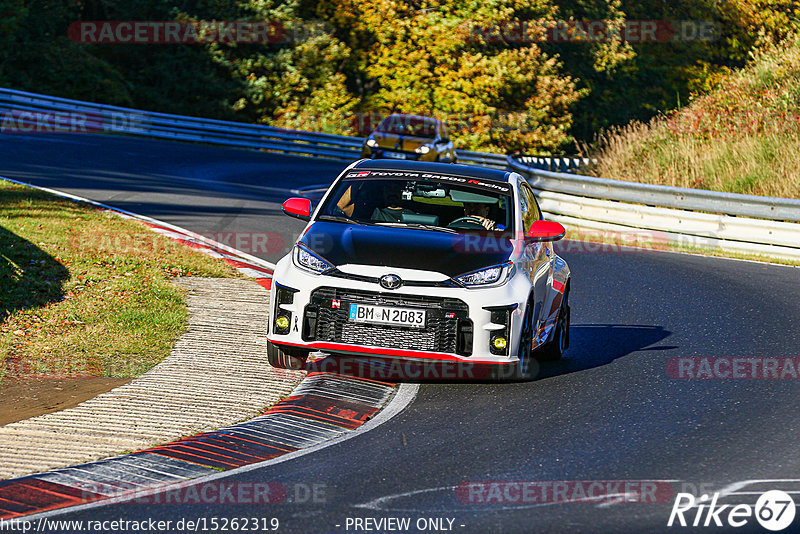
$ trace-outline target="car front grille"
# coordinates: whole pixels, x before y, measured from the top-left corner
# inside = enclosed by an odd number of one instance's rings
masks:
[[[304,313],[303,339],[307,341],[322,341],[390,348],[453,353],[467,356],[472,353],[472,323],[468,317],[468,307],[462,300],[447,298],[383,293],[324,287],[312,292],[310,302]],[[426,309],[426,328],[421,328],[353,322],[349,320],[349,305],[355,303],[394,307]]]

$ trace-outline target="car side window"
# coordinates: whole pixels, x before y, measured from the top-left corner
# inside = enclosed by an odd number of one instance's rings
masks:
[[[527,191],[530,201],[531,205],[533,206],[534,212],[534,220],[541,220],[543,217],[542,213],[538,205],[538,201],[537,201],[532,189],[527,184],[523,184],[523,188]]]
[[[442,142],[447,143],[445,142],[449,142],[449,138],[448,134],[447,129],[443,123],[442,122],[440,131],[441,133],[440,138]]]
[[[533,222],[541,218],[541,213],[532,191],[528,185],[523,183],[524,184],[520,184],[519,192],[520,206],[523,222],[523,230],[526,236]]]

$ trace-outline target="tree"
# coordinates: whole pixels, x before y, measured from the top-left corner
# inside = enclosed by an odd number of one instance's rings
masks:
[[[520,8],[540,14],[551,12],[551,6],[545,1],[524,3],[502,0],[478,3],[453,3],[437,0],[412,1],[400,0],[346,0],[325,5],[321,10],[359,56],[354,63],[359,66],[359,86],[372,88],[363,95],[362,111],[394,112],[429,115],[445,119],[451,126],[457,147],[500,151],[521,150],[541,152],[557,151],[569,138],[568,131],[571,121],[569,108],[580,96],[572,79],[560,74],[560,64],[556,58],[549,57],[534,43],[497,41],[485,38],[487,28],[496,29],[515,19]]]

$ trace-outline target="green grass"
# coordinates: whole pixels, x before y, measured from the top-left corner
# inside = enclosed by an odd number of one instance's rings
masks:
[[[666,116],[661,116],[646,124],[636,123],[600,134],[594,146],[588,149],[599,162],[588,172],[602,177],[649,183],[749,194],[795,198],[800,198],[800,167],[797,163],[797,155],[800,151],[800,36],[790,36],[785,42],[770,46],[756,54],[749,66],[729,76],[710,94],[696,98],[685,108]]]
[[[144,225],[80,203],[64,200],[37,190],[0,181],[0,378],[95,376],[124,377],[138,376],[165,358],[185,328],[187,311],[184,292],[170,281],[177,276],[237,277],[238,273],[228,265],[157,234]]]

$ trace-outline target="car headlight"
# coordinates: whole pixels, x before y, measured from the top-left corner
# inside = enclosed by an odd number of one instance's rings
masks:
[[[510,276],[513,270],[513,264],[511,261],[496,265],[462,275],[455,278],[455,280],[468,287],[483,286],[494,284],[499,284],[505,282]]]
[[[421,154],[427,154],[431,150],[430,146],[427,145],[423,145],[415,149],[415,152]]]
[[[373,138],[368,138],[366,142],[366,145],[369,147],[374,148],[378,146],[378,142]]]
[[[295,265],[318,274],[329,270],[333,268],[332,264],[326,261],[303,246],[297,245],[295,249],[293,257]]]

